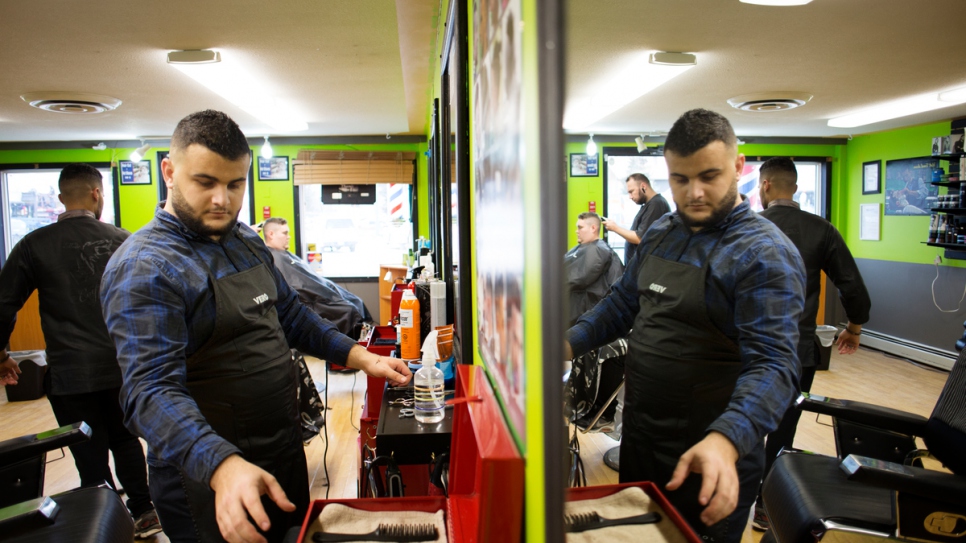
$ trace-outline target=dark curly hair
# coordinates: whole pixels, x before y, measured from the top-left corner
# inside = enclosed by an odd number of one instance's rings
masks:
[[[709,110],[701,109],[693,109],[685,113],[676,121],[667,135],[664,147],[665,152],[669,151],[680,156],[687,157],[715,141],[721,141],[730,147],[736,146],[737,140],[731,124],[723,115]]]
[[[228,160],[236,160],[250,153],[250,148],[247,140],[237,124],[227,114],[214,110],[204,110],[187,116],[179,122],[171,139],[171,150],[185,149],[193,144],[199,144]]]

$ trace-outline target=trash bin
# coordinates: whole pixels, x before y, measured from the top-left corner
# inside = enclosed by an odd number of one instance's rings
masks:
[[[9,352],[10,356],[18,361],[20,372],[18,384],[5,386],[8,401],[29,401],[38,399],[44,396],[44,379],[47,368],[45,350],[32,350],[30,351],[17,351]]]
[[[816,348],[819,354],[819,358],[817,370],[822,371],[828,370],[830,366],[830,358],[832,349],[838,330],[836,327],[827,325],[818,325],[816,331]]]

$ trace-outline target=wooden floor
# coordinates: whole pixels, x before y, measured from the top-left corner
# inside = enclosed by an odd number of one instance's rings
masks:
[[[832,355],[831,370],[817,374],[812,390],[816,394],[868,402],[928,416],[948,375],[944,372],[914,365],[862,347],[857,353],[851,356]],[[333,374],[329,376],[328,393],[329,446],[327,455],[328,481],[323,466],[324,440],[316,437],[306,449],[312,499],[324,498],[328,489],[330,498],[355,497],[358,463],[357,429],[366,380],[362,374]],[[46,398],[27,402],[7,402],[5,393],[0,388],[0,440],[43,431],[57,426]],[[602,464],[602,454],[618,443],[602,434],[581,435],[582,458],[590,485],[617,483],[617,474]],[[825,454],[834,454],[834,441],[827,417],[814,418],[802,416],[795,443],[795,447]],[[79,480],[70,453],[66,450],[63,459],[57,452],[49,454],[45,493],[51,494],[77,487]],[[324,380],[325,371],[324,364],[316,359],[308,358],[309,368],[317,379]],[[748,528],[742,543],[758,543],[761,535]],[[161,534],[152,539],[159,543],[167,543],[168,539]]]

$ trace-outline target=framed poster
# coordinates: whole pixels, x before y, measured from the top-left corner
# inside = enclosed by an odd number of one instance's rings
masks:
[[[869,204],[860,204],[860,240],[880,241],[880,225],[881,221],[880,206],[879,202]]]
[[[932,169],[939,167],[939,159],[931,157],[921,157],[886,161],[885,198],[885,215],[920,216],[930,214],[930,209],[937,207],[938,195],[938,186],[931,184]]]
[[[289,162],[288,157],[274,157],[267,159],[259,155],[258,160],[259,178],[262,180],[270,180],[287,181],[289,178]]]
[[[150,166],[150,161],[144,160],[138,162],[119,160],[120,182],[121,185],[151,185]]]
[[[599,175],[598,160],[598,154],[593,155],[573,153],[570,156],[570,177],[595,177]]]
[[[521,226],[526,223],[527,215],[524,203],[524,174],[526,167],[524,128],[526,121],[523,92],[521,0],[473,2],[473,68],[472,79],[474,148],[475,190],[476,281],[477,291],[478,355],[495,383],[494,387],[506,412],[509,425],[521,448],[525,447],[525,392],[526,386],[524,332],[524,269],[526,254]]]
[[[877,161],[863,162],[863,189],[862,194],[877,194],[881,193],[881,161]]]

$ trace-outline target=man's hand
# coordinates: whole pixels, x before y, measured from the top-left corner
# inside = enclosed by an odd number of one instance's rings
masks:
[[[860,336],[852,334],[847,327],[839,335],[837,344],[839,348],[838,350],[839,354],[853,354],[857,349],[860,343]]]
[[[345,365],[353,368],[360,369],[370,376],[386,378],[395,386],[407,385],[412,376],[407,364],[399,359],[377,355],[368,351],[361,346],[357,345],[351,349]]]
[[[712,431],[704,439],[693,446],[681,456],[670,481],[666,485],[667,490],[677,490],[691,472],[702,474],[702,483],[698,497],[699,504],[707,506],[701,514],[701,521],[710,526],[724,519],[735,510],[738,501],[739,483],[736,466],[738,452],[730,440],[722,434]]]
[[[248,462],[238,455],[231,455],[218,466],[211,477],[210,486],[215,493],[216,518],[222,536],[230,543],[267,543],[265,539],[248,520],[249,514],[263,532],[270,528],[270,522],[261,502],[261,496],[267,494],[283,511],[290,512],[296,510],[296,505],[290,502],[278,482],[271,474]]]
[[[14,385],[18,384],[21,371],[16,360],[9,356],[10,355],[4,350],[0,352],[0,360],[4,360],[0,364],[0,385]]]
[[[574,358],[572,348],[568,341],[565,340],[564,345],[564,360],[571,360]]]
[[[615,222],[609,219],[604,219],[601,224],[604,229],[608,231],[614,230],[614,229],[617,225]]]

